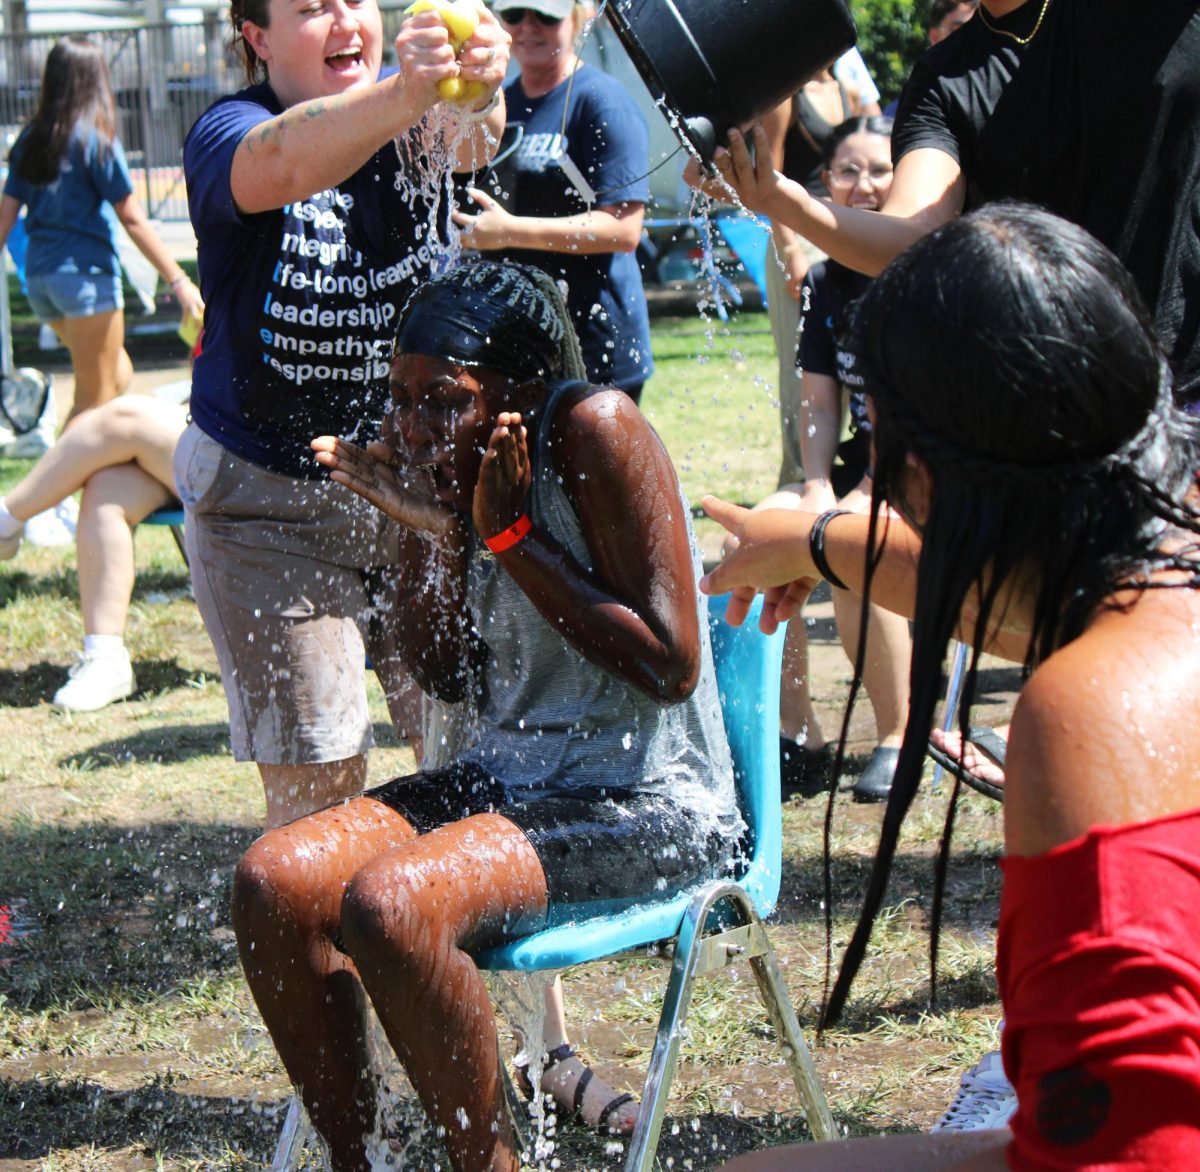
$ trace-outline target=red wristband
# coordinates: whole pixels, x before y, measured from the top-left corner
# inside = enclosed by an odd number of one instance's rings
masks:
[[[521,515],[512,525],[491,537],[483,539],[485,545],[494,555],[503,552],[517,545],[529,533],[534,525],[528,515]]]

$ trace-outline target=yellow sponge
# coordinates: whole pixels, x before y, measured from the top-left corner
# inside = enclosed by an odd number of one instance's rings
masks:
[[[479,10],[475,0],[417,0],[403,11],[405,16],[413,16],[425,11],[436,11],[447,29],[451,45],[457,55],[474,33],[479,22]],[[444,100],[463,105],[474,105],[487,95],[488,87],[482,82],[457,78],[442,79],[438,86],[439,94]]]

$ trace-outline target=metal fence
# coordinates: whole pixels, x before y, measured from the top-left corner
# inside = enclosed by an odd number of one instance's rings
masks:
[[[200,24],[163,24],[102,30],[79,29],[105,48],[119,109],[119,134],[131,161],[137,190],[152,217],[168,220],[187,220],[186,191],[182,175],[182,144],[191,125],[213,100],[246,84],[242,66],[228,48],[228,22],[224,13],[209,12]],[[609,27],[593,27],[583,47],[584,59],[611,73],[635,94],[650,126],[653,199],[660,208],[675,209],[681,205],[683,156],[673,133]],[[0,160],[6,158],[8,147],[36,108],[45,60],[55,41],[64,34],[14,33],[0,36]],[[384,63],[394,59],[392,45],[409,0],[382,0]],[[678,155],[679,163],[663,168],[662,163]]]
[[[118,109],[118,133],[127,152],[137,191],[152,218],[187,219],[187,204],[182,172],[182,143],[194,120],[218,96],[242,85],[242,73],[225,46],[224,27],[215,16],[198,25],[167,24],[84,32],[104,48]],[[45,59],[60,34],[17,34],[0,36],[0,142],[6,155],[19,130],[36,109]]]

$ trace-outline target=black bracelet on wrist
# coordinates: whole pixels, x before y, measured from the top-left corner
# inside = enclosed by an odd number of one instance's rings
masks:
[[[834,517],[850,514],[850,510],[834,508],[820,514],[810,530],[809,541],[810,555],[817,570],[823,578],[836,588],[844,590],[850,589],[834,572],[829,565],[825,555],[824,542],[825,528]]]

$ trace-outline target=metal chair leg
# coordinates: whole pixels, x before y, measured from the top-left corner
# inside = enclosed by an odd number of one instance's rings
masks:
[[[299,1096],[293,1094],[290,1100],[285,1120],[270,1167],[272,1172],[288,1172],[295,1167],[311,1134],[311,1127]]]
[[[776,961],[773,948],[768,945],[768,951],[749,960],[758,984],[761,997],[769,1013],[811,1131],[817,1141],[836,1140],[840,1137],[810,1053],[802,1033]]]
[[[186,567],[190,568],[187,555],[182,526],[172,525],[169,528],[178,550],[184,562]]]
[[[817,1139],[837,1139],[836,1127],[777,966],[769,939],[748,895],[737,885],[711,882],[698,892],[689,906],[680,929],[638,1117],[625,1164],[625,1172],[651,1172],[695,979],[744,959],[751,961],[763,1001],[775,1026],[809,1125]],[[740,925],[706,936],[704,930],[714,906],[727,900],[738,914]]]

